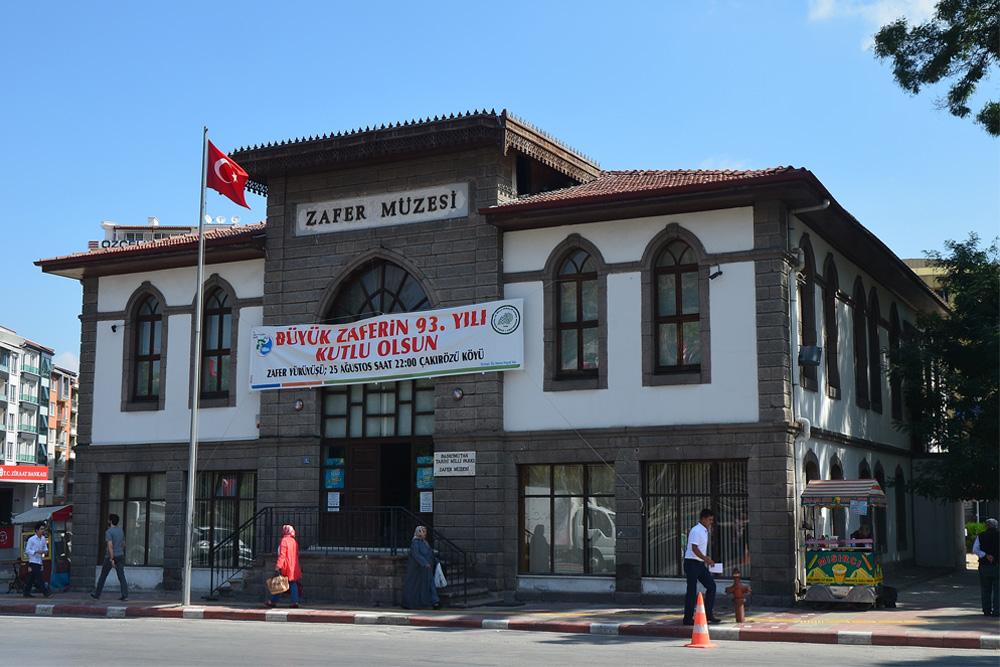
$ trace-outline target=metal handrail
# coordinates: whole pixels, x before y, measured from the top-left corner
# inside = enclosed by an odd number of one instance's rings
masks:
[[[405,508],[382,506],[343,508],[338,512],[325,514],[326,526],[321,526],[319,507],[313,506],[273,506],[260,509],[230,534],[211,545],[207,553],[210,572],[210,589],[206,599],[213,599],[219,589],[241,572],[251,567],[261,554],[276,550],[280,541],[282,525],[294,525],[301,551],[335,550],[339,551],[388,553],[393,555],[409,549],[415,527],[426,523]],[[430,541],[449,581],[449,588],[460,590],[463,602],[467,603],[469,583],[475,574],[472,556],[432,527],[428,527]]]

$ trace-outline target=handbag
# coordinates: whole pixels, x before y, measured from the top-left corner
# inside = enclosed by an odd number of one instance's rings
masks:
[[[443,570],[440,563],[437,563],[435,568],[434,577],[434,583],[436,588],[442,588],[447,587],[448,583],[443,572]]]
[[[289,590],[289,582],[288,578],[282,575],[280,575],[267,579],[267,584],[269,592],[273,595],[279,594]]]

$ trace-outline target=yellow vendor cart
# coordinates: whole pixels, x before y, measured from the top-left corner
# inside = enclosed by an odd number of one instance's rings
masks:
[[[822,509],[848,512],[852,515],[869,516],[875,508],[886,508],[886,498],[883,491],[874,479],[854,480],[813,480],[808,483],[801,496],[801,504],[812,517],[804,522],[806,555],[805,560],[805,593],[803,599],[816,608],[824,608],[834,604],[849,604],[858,609],[867,609],[882,605],[883,584],[882,553],[874,548],[877,542],[873,532],[864,537],[847,538],[839,535],[817,535],[813,529],[820,525],[819,514]],[[873,530],[874,520],[866,524]]]

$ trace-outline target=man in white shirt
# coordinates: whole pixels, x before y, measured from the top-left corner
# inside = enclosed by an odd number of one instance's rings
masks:
[[[684,567],[687,583],[683,621],[684,625],[694,625],[694,618],[697,595],[697,585],[699,580],[705,588],[704,604],[707,622],[714,624],[722,622],[714,616],[714,604],[716,592],[716,585],[709,568],[715,564],[708,554],[709,530],[714,523],[714,514],[710,508],[701,510],[699,522],[693,526],[689,534],[685,554]]]
[[[38,588],[46,598],[51,595],[51,591],[43,580],[42,567],[42,559],[48,552],[47,542],[44,536],[45,530],[45,522],[38,522],[35,526],[35,534],[28,539],[25,548],[25,552],[28,557],[28,563],[30,572],[24,592],[24,597],[34,597],[31,593],[33,586]]]

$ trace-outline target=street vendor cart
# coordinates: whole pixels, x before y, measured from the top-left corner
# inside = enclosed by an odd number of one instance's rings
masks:
[[[813,480],[807,483],[801,497],[801,504],[812,517],[803,522],[805,553],[805,594],[803,599],[818,608],[840,603],[853,605],[857,608],[870,608],[881,605],[883,589],[882,553],[875,550],[875,534],[853,538],[829,534],[818,535],[814,529],[822,524],[819,519],[820,510],[848,511],[852,516],[870,517],[874,509],[886,507],[886,497],[875,479],[856,480]],[[870,530],[875,522],[864,519]]]
[[[13,517],[11,522],[20,529],[18,560],[14,561],[19,570],[22,582],[27,580],[28,571],[27,558],[22,558],[28,538],[34,534],[34,525],[42,520],[49,524],[46,536],[49,550],[42,560],[42,578],[54,591],[68,588],[70,583],[71,548],[72,536],[72,505],[38,507],[30,509]]]

